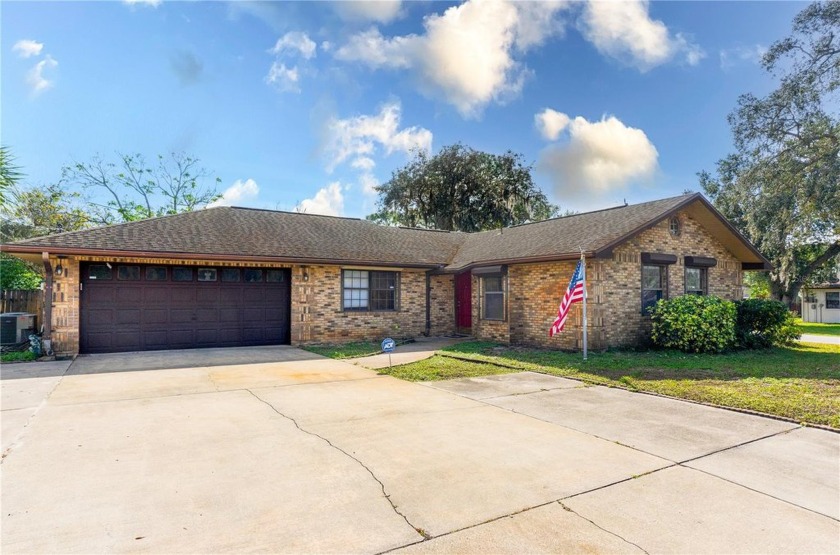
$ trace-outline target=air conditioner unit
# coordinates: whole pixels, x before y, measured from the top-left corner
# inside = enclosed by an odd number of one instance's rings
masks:
[[[18,312],[0,313],[0,344],[5,345],[10,345],[22,343],[28,340],[29,335],[35,332],[36,328],[36,315],[28,313]]]

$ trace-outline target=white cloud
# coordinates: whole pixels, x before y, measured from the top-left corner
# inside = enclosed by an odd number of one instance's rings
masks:
[[[648,0],[631,0],[615,1],[591,0],[586,4],[581,20],[582,30],[585,37],[603,54],[642,71],[647,71],[672,59],[678,54],[682,54],[689,65],[696,65],[706,55],[699,46],[690,42],[684,35],[679,34],[672,36],[667,27],[662,21],[650,19]]]
[[[642,130],[627,126],[614,116],[609,116],[592,123],[581,117],[573,118],[568,125],[568,142],[552,144],[541,152],[538,164],[539,169],[549,174],[555,184],[558,198],[579,198],[585,195],[598,196],[623,187],[632,181],[652,178],[658,167],[658,152]]]
[[[30,87],[33,95],[37,95],[45,91],[54,86],[54,81],[50,80],[44,75],[45,71],[52,70],[58,66],[58,62],[49,55],[46,55],[44,59],[39,62],[29,70],[26,76],[26,82]]]
[[[557,139],[564,129],[568,126],[570,119],[567,115],[549,108],[547,108],[543,111],[535,115],[535,125],[542,136],[547,140],[553,141]]]
[[[763,57],[767,53],[767,48],[759,44],[749,47],[739,47],[728,49],[722,49],[719,53],[721,70],[729,70],[742,63],[747,63],[756,64],[760,63]]]
[[[334,6],[339,16],[348,21],[367,21],[383,23],[388,23],[402,16],[403,14],[401,0],[356,0],[348,1],[335,1]]]
[[[268,73],[265,78],[266,82],[274,86],[279,90],[285,92],[293,92],[300,93],[300,88],[299,83],[300,77],[297,66],[287,68],[285,64],[275,61],[271,66]]]
[[[380,185],[379,181],[372,173],[368,172],[363,172],[359,178],[359,182],[362,188],[363,194],[370,196],[375,196],[378,194],[375,188]]]
[[[225,206],[232,206],[242,202],[256,198],[260,191],[258,184],[250,178],[245,181],[237,180],[223,192],[221,198],[208,205],[208,207]]]
[[[396,151],[409,152],[415,149],[430,151],[432,142],[432,133],[424,128],[414,126],[400,129],[401,107],[397,100],[384,104],[377,115],[364,115],[342,119],[334,118],[328,121],[326,127],[327,143],[324,149],[328,157],[327,170],[331,171],[349,158],[355,157],[354,164],[357,168],[369,171],[373,166],[372,155],[380,148],[388,155]]]
[[[162,2],[162,0],[123,0],[123,3],[129,5],[133,6],[138,5],[143,5],[153,7],[159,6]]]
[[[20,58],[27,58],[39,55],[43,48],[44,44],[30,39],[23,39],[18,41],[13,45],[12,50],[17,53]]]
[[[335,52],[335,57],[340,60],[362,62],[374,69],[410,69],[424,93],[431,96],[439,96],[452,105],[465,117],[477,117],[490,101],[501,102],[520,93],[528,71],[515,57],[516,53],[541,44],[550,36],[562,33],[563,27],[557,17],[567,3],[556,1],[542,3],[503,1],[468,0],[462,4],[449,8],[442,14],[431,14],[424,19],[425,33],[385,38],[376,27],[357,34]]]
[[[298,53],[306,59],[310,59],[316,56],[317,44],[311,40],[307,34],[302,32],[294,31],[285,34],[276,41],[275,46],[269,51],[273,54],[278,55],[285,53]]]
[[[335,216],[339,216],[343,213],[344,203],[344,198],[340,182],[334,182],[325,187],[320,189],[313,198],[302,200],[294,210],[303,213]]]
[[[351,164],[352,168],[359,169],[365,171],[371,171],[375,166],[375,161],[369,157],[361,156],[354,159]]]

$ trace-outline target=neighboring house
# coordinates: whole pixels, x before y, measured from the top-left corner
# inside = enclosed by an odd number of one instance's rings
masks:
[[[659,299],[686,294],[712,294],[731,299],[741,297],[743,270],[769,270],[769,262],[698,193],[478,233],[447,232],[380,226],[364,220],[251,209],[224,207],[26,240],[3,246],[2,251],[45,264],[49,297],[47,334],[56,353],[101,352],[220,346],[315,343],[461,333],[482,339],[563,349],[581,348],[581,305],[573,306],[565,331],[550,340],[547,334],[582,249],[587,258],[589,345],[593,350],[635,344],[644,339],[650,321],[644,310]]]
[[[825,283],[804,289],[799,293],[802,301],[801,307],[802,319],[806,322],[829,323],[840,323],[840,283]]]

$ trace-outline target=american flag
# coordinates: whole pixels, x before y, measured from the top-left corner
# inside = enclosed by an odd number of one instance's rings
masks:
[[[549,332],[550,337],[563,330],[570,308],[573,303],[582,301],[584,296],[583,261],[581,260],[577,265],[574,273],[560,305],[557,317],[554,321]]]

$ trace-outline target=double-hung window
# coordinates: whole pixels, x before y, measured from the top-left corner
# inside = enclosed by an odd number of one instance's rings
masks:
[[[642,297],[641,301],[643,314],[647,314],[649,309],[653,307],[658,301],[667,297],[667,266],[663,265],[642,265]]]
[[[505,320],[505,276],[500,274],[498,275],[487,275],[481,277],[482,305],[482,318],[486,320]]]
[[[701,267],[687,267],[685,269],[685,294],[698,295],[706,295],[708,290],[707,285],[707,268]]]
[[[343,310],[348,311],[397,311],[399,306],[399,273],[389,271],[343,270],[342,275],[342,292]]]
[[[830,309],[840,309],[840,292],[826,292],[825,297],[826,299],[825,308]]]

